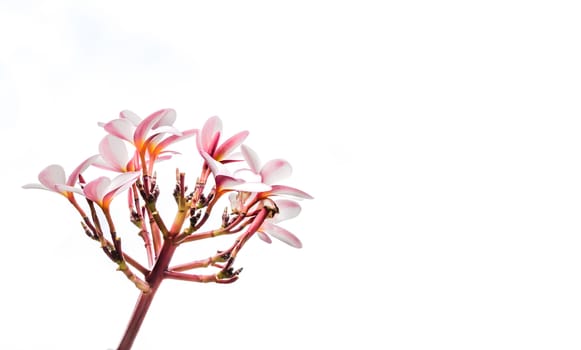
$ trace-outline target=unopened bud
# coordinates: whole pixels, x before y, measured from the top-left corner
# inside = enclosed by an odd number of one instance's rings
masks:
[[[229,218],[228,207],[225,207],[223,212],[222,219],[222,227],[224,228],[228,226],[229,222]]]

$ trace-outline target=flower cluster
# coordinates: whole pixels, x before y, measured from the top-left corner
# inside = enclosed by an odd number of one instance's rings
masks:
[[[137,287],[143,295],[153,296],[162,280],[167,278],[200,282],[230,283],[237,280],[241,269],[233,269],[234,260],[246,242],[255,234],[268,244],[273,237],[299,249],[302,245],[300,240],[278,223],[297,216],[302,210],[297,200],[312,198],[309,194],[293,187],[279,184],[293,172],[290,164],[282,159],[275,159],[262,163],[256,152],[244,144],[249,132],[243,131],[224,139],[222,133],[222,121],[217,117],[208,118],[201,129],[178,130],[174,125],[176,114],[173,109],[162,109],[142,119],[131,111],[122,111],[118,118],[99,124],[106,132],[98,147],[99,153],[86,159],[67,176],[61,165],[50,165],[40,172],[38,177],[40,184],[27,184],[23,188],[38,188],[61,194],[72,204],[82,218],[81,224],[87,236],[99,242],[102,250]],[[157,201],[160,193],[156,173],[156,164],[177,154],[169,148],[175,143],[194,137],[193,146],[202,159],[202,168],[192,187],[187,187],[185,173],[176,170],[176,182],[173,196],[178,206],[171,224],[158,212]],[[136,226],[145,244],[147,263],[139,262],[124,251],[110,210],[113,199],[126,190],[131,221]],[[232,245],[207,258],[178,265],[170,266],[173,254],[181,244],[223,235],[237,236]],[[145,301],[140,310],[139,301],[135,313],[143,313],[133,317],[119,349],[129,349],[148,306]],[[215,205],[225,194],[230,204],[221,214],[221,226],[209,229],[206,225]],[[89,166],[117,173],[115,177],[100,176],[89,180],[83,175]],[[213,268],[213,273],[195,274],[191,270]],[[86,204],[78,202],[84,197]]]

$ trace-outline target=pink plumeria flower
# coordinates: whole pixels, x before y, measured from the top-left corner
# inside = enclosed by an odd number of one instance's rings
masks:
[[[133,112],[128,110],[125,110],[120,112],[119,118],[110,121],[106,123],[100,122],[97,124],[102,127],[109,133],[133,144],[133,138],[134,132],[137,127],[142,120],[138,115]]]
[[[183,140],[192,136],[198,133],[198,129],[190,129],[179,133],[180,134],[173,134],[169,136],[165,136],[164,134],[157,134],[151,137],[147,143],[147,154],[149,158],[149,168],[148,170],[150,174],[153,172],[153,164],[157,161],[163,160],[171,158],[171,154],[179,154],[178,152],[165,150],[167,147],[176,142]]]
[[[205,160],[211,172],[214,176],[217,196],[229,191],[241,191],[253,193],[258,192],[270,191],[272,187],[259,181],[246,181],[244,178],[235,176],[221,163],[210,156],[209,154],[202,150],[200,153]]]
[[[198,150],[203,157],[202,153],[205,152],[218,162],[227,163],[237,160],[227,158],[236,148],[242,144],[249,134],[248,131],[243,131],[236,134],[229,138],[221,144],[219,144],[220,138],[222,131],[222,123],[220,117],[215,116],[208,119],[200,131],[197,144]]]
[[[164,151],[166,147],[173,143],[192,136],[197,133],[198,129],[192,129],[181,132],[173,127],[173,123],[176,118],[176,112],[172,109],[163,109],[152,114],[139,123],[134,132],[133,137],[133,143],[141,157],[145,157],[146,153],[149,158],[149,169],[151,170],[152,166],[155,161]],[[170,136],[165,137],[165,134],[170,134]],[[174,152],[165,152],[168,153],[176,153]]]
[[[139,159],[139,155],[136,151],[131,155],[129,154],[126,146],[126,142],[115,136],[109,134],[103,138],[99,145],[99,149],[100,153],[98,158],[93,165],[100,168],[116,172],[128,172],[140,170],[141,166]],[[154,162],[168,159],[172,156],[165,153],[176,153],[178,152],[163,151],[166,146],[180,139],[193,135],[188,132],[188,134],[179,136],[173,135],[167,138],[159,144],[153,152],[149,154],[148,163],[152,166]]]
[[[99,156],[94,163],[94,166],[104,169],[117,172],[132,172],[140,169],[140,165],[136,153],[130,156],[124,141],[117,137],[109,134],[102,139],[99,145]]]
[[[294,234],[280,226],[277,223],[296,217],[300,213],[301,209],[300,205],[294,201],[282,199],[274,200],[279,212],[273,217],[265,220],[257,231],[258,237],[267,243],[271,243],[269,235],[293,247],[298,248],[302,248],[302,243]]]
[[[149,146],[148,141],[151,137],[155,138],[159,133],[168,133],[176,135],[180,135],[182,133],[173,127],[176,117],[176,112],[172,109],[162,109],[152,114],[139,123],[133,135],[133,143],[140,152]],[[154,130],[154,135],[150,135],[150,131]]]
[[[257,231],[258,237],[265,242],[270,244],[272,241],[269,236],[271,236],[293,247],[298,248],[302,248],[302,243],[294,234],[280,226],[277,223],[296,217],[301,211],[300,205],[295,201],[284,199],[275,199],[270,203],[258,203],[254,206],[263,205],[272,205],[273,201],[278,211],[273,217],[266,218]],[[232,211],[236,213],[244,210],[246,193],[242,192],[232,193],[229,195]],[[271,201],[267,199],[263,201]]]
[[[162,109],[152,114],[143,120],[132,111],[125,110],[120,113],[120,117],[109,122],[105,123],[99,123],[108,133],[135,145],[137,149],[141,148],[146,140],[150,131],[158,129],[158,132],[169,132],[179,134],[179,131],[173,127],[176,117],[176,112],[172,109]]]
[[[217,196],[229,191],[237,191],[260,192],[270,190],[271,187],[259,181],[246,181],[242,178],[234,176],[219,160],[215,158],[205,150],[209,148],[204,144],[204,136],[213,135],[213,144],[215,145],[210,148],[214,148],[218,141],[220,132],[215,130],[221,130],[221,123],[219,118],[213,117],[208,120],[196,138],[196,145],[200,154],[204,159],[207,166],[214,177],[216,188],[216,192]],[[247,134],[241,138],[237,141],[232,142],[232,137],[224,143],[229,145],[226,150],[222,155],[228,154],[238,145],[237,142],[243,140]]]
[[[259,198],[266,198],[273,195],[277,195],[290,196],[301,199],[313,199],[313,197],[307,193],[293,187],[281,185],[276,185],[275,183],[282,179],[289,177],[292,173],[292,167],[286,160],[280,159],[273,159],[262,165],[258,155],[249,147],[245,145],[241,145],[241,150],[244,157],[252,172],[260,176],[261,182],[271,186],[270,191],[265,191],[259,194]]]
[[[312,199],[312,196],[302,191],[292,187],[274,184],[280,180],[289,177],[292,172],[292,167],[287,161],[280,159],[273,159],[262,165],[258,156],[250,147],[243,145],[241,147],[242,153],[250,169],[241,169],[234,173],[239,176],[243,174],[246,177],[254,176],[254,181],[263,183],[270,186],[271,190],[255,193],[239,192],[235,194],[230,194],[231,205],[233,212],[244,212],[249,211],[260,206],[270,206],[273,201],[278,211],[273,217],[265,220],[256,232],[260,239],[271,244],[270,236],[274,237],[293,247],[298,248],[302,248],[302,242],[293,234],[276,223],[296,217],[300,213],[301,209],[300,205],[294,201],[283,199],[272,200],[268,196],[285,195],[292,196],[298,198]]]
[[[127,110],[121,112],[119,118],[106,123],[101,123],[105,130],[111,134],[134,145],[138,156],[145,160],[148,164],[147,169],[150,174],[153,168],[153,164],[158,160],[169,159],[174,152],[164,150],[171,144],[192,136],[197,132],[197,128],[181,132],[172,126],[176,118],[176,112],[172,109],[162,109],[152,114],[143,120],[134,113]],[[171,135],[166,138],[166,134]]]
[[[115,196],[130,187],[137,179],[140,175],[140,172],[127,172],[119,175],[112,179],[103,176],[91,181],[85,185],[82,189],[74,188],[64,185],[56,186],[59,188],[79,193],[97,204],[106,211],[109,207],[111,202]]]
[[[75,168],[68,178],[66,178],[65,172],[62,166],[55,164],[48,166],[39,173],[38,177],[40,184],[33,183],[21,186],[26,189],[42,189],[58,193],[66,197],[72,202],[76,201],[72,192],[76,192],[70,189],[74,187],[77,182],[79,175],[89,167],[99,157],[96,155],[88,158]],[[64,189],[59,186],[64,185],[70,188]]]

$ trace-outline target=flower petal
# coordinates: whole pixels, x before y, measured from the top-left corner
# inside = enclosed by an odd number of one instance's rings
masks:
[[[190,137],[194,135],[198,132],[198,129],[192,129],[181,132],[181,135],[174,134],[166,138],[162,141],[158,143],[152,153],[155,154],[160,154],[165,148],[174,143],[185,139]]]
[[[243,131],[236,134],[228,139],[217,148],[213,156],[216,160],[221,160],[230,154],[236,147],[240,146],[247,137],[249,133],[248,131]]]
[[[245,160],[241,152],[235,152],[230,154],[229,153],[228,159],[221,159],[220,162],[224,164],[243,161]]]
[[[286,195],[295,197],[300,198],[309,199],[313,199],[313,197],[305,192],[295,188],[289,186],[279,185],[271,185],[272,188],[268,193],[262,194],[267,196],[270,195]]]
[[[121,174],[112,179],[107,189],[107,193],[103,196],[102,205],[104,207],[108,207],[113,198],[118,194],[122,192],[131,186],[141,174],[140,172],[130,172]]]
[[[124,110],[120,112],[120,118],[125,119],[126,119],[132,123],[135,127],[138,126],[141,121],[141,119],[137,114],[132,111],[128,110]]]
[[[151,130],[155,132],[155,134],[168,134],[177,135],[179,136],[183,133],[172,125],[163,125]]]
[[[144,147],[148,147],[147,148],[150,154],[154,152],[155,147],[162,141],[164,137],[164,133],[156,133],[148,137],[144,144]]]
[[[106,135],[102,140],[99,145],[99,150],[102,158],[109,164],[117,171],[123,172],[127,170],[127,165],[130,159],[124,141],[117,137],[110,135]]]
[[[82,189],[80,188],[67,185],[56,185],[57,189],[62,193],[64,194],[67,192],[74,192],[83,195],[85,195]]]
[[[215,177],[222,175],[232,178],[233,178],[228,170],[224,165],[217,161],[206,152],[203,150],[199,150],[200,153],[206,162],[206,163]]]
[[[121,188],[126,188],[132,185],[136,179],[140,176],[141,172],[128,172],[119,175],[112,179],[107,190],[109,192],[116,191]]]
[[[91,181],[85,185],[83,190],[85,197],[86,197],[96,203],[101,204],[104,196],[106,192],[111,181],[108,177],[103,176],[98,178]]]
[[[178,155],[182,154],[180,152],[172,151],[163,151],[165,152],[161,152],[159,156],[156,158],[156,162],[158,162],[171,159],[173,155]]]
[[[133,143],[134,136],[133,136],[135,128],[132,122],[127,119],[114,119],[104,125],[104,129],[110,134],[119,138],[127,141]]]
[[[261,168],[261,163],[259,158],[256,152],[249,147],[245,145],[241,145],[241,151],[244,158],[249,166],[255,173],[259,173]]]
[[[244,181],[239,179],[234,178],[228,175],[215,175],[216,188],[220,191],[221,190],[235,190],[239,185],[244,184]]]
[[[55,185],[60,184],[65,184],[66,181],[64,169],[60,165],[54,164],[48,166],[40,172],[38,176],[39,182],[43,185],[48,189],[52,191],[59,192]]]
[[[203,127],[200,133],[202,149],[209,153],[213,155],[214,148],[218,141],[220,134],[222,130],[222,122],[220,118],[216,116],[210,118],[205,122]]]
[[[228,195],[228,199],[230,203],[230,207],[231,207],[233,211],[237,211],[241,209],[241,204],[240,195],[241,194],[232,192]]]
[[[27,189],[38,189],[47,190],[53,192],[54,192],[53,190],[49,189],[46,187],[40,184],[34,183],[29,183],[31,184],[26,184],[22,186],[22,188]]]
[[[268,235],[263,232],[261,232],[260,230],[256,232],[259,238],[265,242],[271,245],[272,241]]]
[[[249,169],[239,169],[234,172],[233,175],[237,178],[241,179],[248,182],[262,182],[261,179],[260,175],[256,174],[256,173]]]
[[[263,192],[268,191],[272,188],[270,186],[260,182],[246,182],[242,179],[233,176],[223,164],[217,161],[205,151],[199,148],[200,153],[213,174],[216,182],[216,186],[218,189],[233,190],[251,192]],[[200,141],[198,140],[198,147],[200,147]]]
[[[103,157],[99,155],[99,157],[94,161],[92,165],[98,168],[107,170],[115,172],[119,172],[120,170],[116,167],[105,161]]]
[[[95,155],[88,158],[76,167],[72,172],[67,180],[66,184],[70,186],[74,186],[76,183],[78,179],[80,173],[84,171],[98,159],[101,157],[99,155]]]
[[[290,164],[286,160],[280,159],[274,159],[269,161],[264,165],[260,171],[260,175],[262,176],[262,182],[269,184],[273,184],[278,181],[285,178],[289,177],[292,173],[292,168]]]
[[[261,229],[262,231],[267,233],[271,236],[278,239],[287,244],[293,247],[297,248],[301,248],[302,244],[300,240],[293,234],[287,230],[281,227],[266,221],[262,224]]]
[[[265,192],[270,190],[271,186],[268,185],[260,182],[245,182],[242,180],[239,181],[243,181],[237,185],[231,186],[229,188],[237,191],[252,192]]]
[[[301,211],[300,205],[296,202],[291,200],[283,199],[278,199],[274,201],[280,211],[271,220],[274,224],[285,220],[291,219],[299,215]]]
[[[152,128],[162,126],[167,124],[170,120],[173,124],[173,120],[175,120],[175,111],[171,109],[162,109],[152,114],[139,123],[134,133],[133,137],[133,141],[137,148],[141,151],[144,143],[147,138],[147,135]]]
[[[160,111],[158,112],[162,112],[161,114],[161,118],[153,125],[153,129],[156,129],[166,126],[174,128],[172,126],[176,119],[176,112],[174,109],[168,108]]]

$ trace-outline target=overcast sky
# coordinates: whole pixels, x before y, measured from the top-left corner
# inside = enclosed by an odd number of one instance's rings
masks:
[[[271,246],[253,238],[237,263],[245,269],[237,283],[228,286],[167,281],[162,285],[134,346],[136,350],[203,348],[217,346],[261,349],[335,348],[364,349],[578,349],[581,307],[580,262],[581,160],[581,86],[580,11],[568,1],[539,2],[507,1],[470,2],[295,1],[155,2],[129,1],[0,1],[0,91],[3,203],[2,279],[0,293],[0,349],[113,349],[119,343],[138,292],[82,232],[77,215],[64,199],[52,193],[20,189],[49,164],[62,164],[67,172],[96,151],[103,132],[96,123],[115,118],[122,109],[129,109],[144,117],[160,108],[175,108],[178,128],[196,128],[214,114],[222,118],[226,135],[249,129],[248,144],[264,159],[286,158],[295,171],[287,183],[311,193],[316,200],[301,202],[303,213],[286,226],[304,241],[300,251],[275,241]],[[196,163],[184,155],[173,163],[186,168]],[[139,240],[129,231],[124,241],[138,248]],[[168,196],[174,184],[161,184]]]

